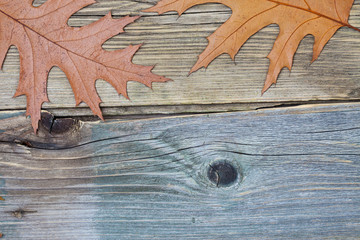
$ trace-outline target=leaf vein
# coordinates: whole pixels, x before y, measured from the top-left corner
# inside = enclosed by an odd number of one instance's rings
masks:
[[[201,63],[209,56],[214,52],[231,37],[241,28],[246,24],[255,18],[259,16],[264,13],[274,9],[280,5],[278,4],[274,6],[261,12],[256,14],[250,18],[248,19],[242,24],[234,31],[231,33],[221,42],[208,54],[203,58],[204,59],[197,64],[199,64]]]
[[[300,24],[291,34],[283,46],[283,47],[281,51],[279,55],[278,53],[279,58],[278,56],[276,63],[275,64],[276,66],[278,62],[281,57],[281,56],[287,45],[290,40],[294,35],[301,27],[307,23],[317,19],[322,18],[318,16],[319,17],[311,18],[313,19],[308,19],[308,20]]]

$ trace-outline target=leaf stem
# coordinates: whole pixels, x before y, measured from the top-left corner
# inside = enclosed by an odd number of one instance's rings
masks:
[[[360,32],[360,29],[349,24],[345,25],[345,26],[356,31]]]
[[[330,20],[338,23],[342,25],[343,26],[350,28],[356,31],[360,32],[360,29],[349,24],[333,18],[325,15],[319,12],[315,11],[314,11],[310,8],[308,9],[290,4],[282,2],[281,2],[278,0],[267,0],[267,1],[275,3],[279,5],[281,5],[295,8],[301,10],[305,11],[318,15],[318,16],[326,18]],[[307,3],[306,4],[309,6]]]

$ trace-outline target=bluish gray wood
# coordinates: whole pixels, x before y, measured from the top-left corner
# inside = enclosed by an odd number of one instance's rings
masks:
[[[0,203],[0,230],[4,235],[4,239],[14,240],[19,239],[230,239],[360,239],[360,104],[331,105],[273,109],[247,112],[128,121],[84,122],[60,119],[51,120],[47,113],[37,137],[33,134],[29,120],[25,120],[22,112],[0,112],[0,195],[6,199]],[[226,161],[234,166],[244,178],[227,187],[218,186],[207,178],[207,170],[218,161]]]

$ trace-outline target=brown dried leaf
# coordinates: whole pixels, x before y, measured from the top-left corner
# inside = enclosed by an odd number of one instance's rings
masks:
[[[162,0],[155,6],[144,11],[147,12],[157,12],[160,14],[170,11],[177,11],[180,15],[188,9],[196,5],[207,3],[220,3],[232,8],[232,16],[218,29],[208,38],[209,44],[189,73],[191,73],[202,67],[207,67],[215,58],[224,53],[229,54],[233,60],[236,54],[247,40],[254,34],[263,28],[274,23],[280,25],[280,32],[271,52],[268,56],[270,60],[270,64],[266,80],[262,92],[264,93],[271,85],[275,83],[281,70],[285,67],[291,70],[294,55],[300,42],[306,35],[310,34],[315,37],[312,62],[316,60],[326,44],[339,28],[345,26],[360,31],[360,30],[348,24],[349,13],[354,1],[355,0]]]
[[[152,82],[165,82],[169,79],[150,73],[153,67],[136,65],[132,63],[132,57],[141,45],[129,46],[124,49],[113,51],[106,51],[101,47],[104,42],[115,35],[124,32],[123,28],[130,23],[134,22],[138,17],[126,17],[119,19],[113,19],[110,13],[92,24],[79,28],[67,26],[67,22],[71,15],[83,8],[94,3],[94,0],[49,0],[37,8],[32,5],[33,0],[0,0],[0,62],[3,63],[8,49],[12,44],[18,48],[20,55],[20,80],[15,96],[26,95],[27,99],[27,115],[31,116],[33,129],[37,130],[40,117],[40,112],[43,102],[48,102],[47,91],[47,79],[49,71],[53,66],[57,66],[64,71],[72,87],[77,105],[83,102],[87,103],[94,113],[103,119],[99,105],[101,100],[96,91],[95,84],[96,79],[104,79],[112,85],[123,96],[128,97],[126,89],[128,81],[137,81],[151,88]]]

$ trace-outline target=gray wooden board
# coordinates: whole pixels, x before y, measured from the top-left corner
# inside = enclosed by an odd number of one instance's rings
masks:
[[[25,119],[23,111],[0,111],[0,195],[6,199],[0,202],[0,230],[8,240],[23,239],[184,239],[360,239],[360,104],[334,104],[261,110],[257,111],[125,121],[89,122],[73,121],[74,125],[68,124],[72,120],[56,119],[52,123],[44,119],[37,136],[33,132],[29,119]],[[228,187],[219,187],[208,179],[207,171],[218,161],[227,161],[244,176]],[[52,134],[45,130],[52,125]]]
[[[146,65],[156,65],[154,72],[175,80],[167,83],[155,83],[152,90],[138,83],[129,82],[129,90],[130,102],[120,95],[107,83],[101,80],[97,81],[98,92],[103,100],[102,107],[116,109],[125,106],[132,109],[135,114],[140,114],[138,106],[199,105],[205,112],[211,104],[217,104],[221,112],[221,104],[258,103],[319,100],[360,99],[360,83],[359,60],[360,46],[359,41],[360,33],[346,28],[340,29],[327,45],[317,61],[310,65],[313,39],[309,36],[302,42],[295,57],[291,75],[287,69],[282,71],[277,85],[269,90],[263,97],[260,93],[266,74],[269,61],[265,58],[270,51],[278,33],[278,27],[273,24],[253,36],[240,51],[234,63],[228,55],[222,55],[212,63],[206,71],[203,69],[187,77],[188,72],[208,43],[206,37],[231,16],[231,10],[220,4],[206,4],[194,7],[187,11],[180,18],[173,12],[159,16],[153,13],[141,13],[141,10],[156,4],[157,0],[99,0],[95,4],[77,12],[69,21],[70,26],[81,26],[89,24],[111,11],[116,19],[127,14],[136,15],[144,16],[126,28],[126,33],[118,35],[106,42],[104,48],[110,50],[123,48],[130,44],[145,43],[134,58],[134,63]],[[17,51],[13,46],[9,52],[0,77],[0,110],[24,109],[27,104],[24,96],[13,99],[19,76],[19,57]],[[71,115],[65,110],[74,108],[75,102],[71,88],[63,72],[54,67],[49,76],[48,91],[51,103],[44,105],[44,109],[60,109],[58,116]],[[360,27],[360,0],[355,0],[350,19],[351,24]],[[185,112],[184,108],[173,107],[172,113]],[[86,109],[83,115],[90,115],[91,111],[83,104],[80,106]],[[123,113],[121,108],[114,115]],[[34,2],[40,5],[44,0]],[[105,113],[113,114],[113,110]]]

